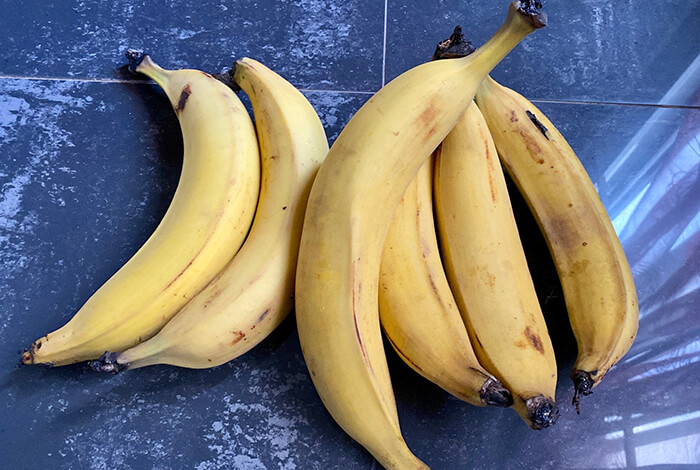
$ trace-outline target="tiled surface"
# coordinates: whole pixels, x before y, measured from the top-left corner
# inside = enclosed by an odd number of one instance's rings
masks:
[[[700,105],[700,97],[693,93],[700,82],[700,59],[696,65],[693,79],[694,88],[689,86],[666,95],[698,55],[700,48],[700,2],[696,0],[662,0],[658,2],[583,0],[568,2],[543,2],[550,21],[547,27],[530,35],[495,70],[493,76],[529,97],[543,99],[613,101],[683,105]],[[453,0],[439,0],[432,2],[410,0],[399,2],[388,1],[386,77],[390,79],[429,58],[438,42],[448,37],[455,25],[462,25],[466,38],[476,46],[483,44],[503,22],[506,2],[484,2]]]
[[[374,91],[381,85],[384,58],[387,80],[431,54],[434,44],[460,22],[478,44],[500,25],[506,2],[388,2],[386,58],[382,55],[384,4],[380,1],[323,2],[319,0],[245,1],[201,6],[175,2],[58,3],[8,2],[0,21],[7,46],[0,49],[0,76],[54,77],[58,80],[0,79],[0,459],[0,468],[118,469],[378,469],[373,459],[338,428],[321,404],[308,377],[291,319],[256,349],[232,363],[211,370],[195,371],[156,366],[115,376],[95,375],[80,365],[61,368],[17,367],[18,349],[65,321],[146,239],[166,210],[180,171],[181,140],[177,122],[160,90],[146,83],[93,83],[75,78],[116,79],[126,45],[143,45],[164,65],[218,69],[240,54],[260,58],[299,86],[311,89]],[[547,2],[551,25],[529,37],[493,75],[526,95],[551,101],[537,104],[568,138],[594,180],[625,246],[637,283],[642,311],[639,338],[628,355],[585,402],[579,418],[568,405],[572,392],[567,375],[575,353],[552,266],[535,226],[519,198],[513,199],[560,364],[559,398],[563,416],[553,429],[531,432],[511,410],[478,409],[461,403],[413,373],[388,349],[402,427],[409,446],[434,469],[488,468],[531,469],[643,467],[664,464],[700,466],[700,327],[698,322],[700,234],[700,109],[557,102],[563,100],[652,102],[690,106],[697,104],[698,86],[688,70],[698,51],[699,2],[657,1],[653,14],[632,8],[633,2]],[[369,95],[364,93],[306,92],[323,119],[331,141]]]
[[[117,67],[123,63],[123,52],[129,47],[144,48],[165,67],[192,67],[215,73],[230,65],[233,59],[249,55],[282,73],[300,87],[339,90],[377,90],[381,85],[381,78],[384,4],[376,0],[351,0],[340,2],[317,0],[288,0],[272,2],[249,0],[238,1],[194,2],[178,0],[93,2],[85,1],[17,2],[5,0],[0,24],[6,43],[0,50],[0,74],[37,77],[120,78]]]

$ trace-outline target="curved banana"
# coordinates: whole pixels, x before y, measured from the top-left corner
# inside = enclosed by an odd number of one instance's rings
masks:
[[[554,352],[520,240],[504,177],[489,130],[476,105],[472,104],[436,152],[435,181],[435,199],[438,227],[447,276],[466,325],[479,362],[512,392],[516,412],[534,429],[542,429],[554,423],[559,413],[554,402],[557,370]]]
[[[313,179],[328,150],[327,138],[320,120],[312,106],[301,93],[282,77],[255,60],[244,58],[235,64],[234,82],[249,95],[255,115],[262,159],[262,183],[259,202],[252,229],[241,250],[213,281],[197,295],[153,338],[117,355],[106,354],[99,368],[110,371],[122,368],[135,368],[161,363],[192,368],[205,368],[217,366],[238,357],[255,346],[277,327],[293,308],[294,281],[298,251],[306,204]]]
[[[521,40],[536,28],[543,26],[543,17],[530,1],[512,3],[507,21],[486,45],[470,56],[460,59],[427,63],[414,68],[395,79],[370,98],[348,123],[333,145],[317,176],[311,191],[302,234],[296,284],[296,317],[302,350],[313,382],[324,404],[342,428],[369,451],[386,469],[406,469],[427,468],[409,450],[402,437],[382,341],[378,312],[378,281],[383,244],[393,215],[404,191],[421,166],[463,113],[486,74]]]
[[[178,186],[169,208],[156,230],[135,255],[94,294],[65,326],[36,341],[22,356],[23,363],[45,363],[63,365],[96,358],[106,351],[127,349],[151,337],[222,269],[239,249],[249,230],[257,202],[260,180],[260,161],[254,127],[244,106],[230,89],[206,73],[196,70],[165,70],[154,63],[149,56],[130,50],[130,60],[135,70],[152,78],[166,93],[179,119],[183,134],[184,150],[183,168]]]
[[[501,160],[533,212],[546,239],[560,278],[572,328],[577,340],[579,352],[572,374],[575,387],[574,404],[578,405],[579,394],[588,395],[608,371],[630,348],[635,338],[638,325],[638,304],[631,270],[613,226],[590,178],[568,143],[541,111],[521,95],[497,83],[489,77],[479,87],[476,99],[492,132]]]
[[[397,353],[411,368],[458,398],[477,406],[511,406],[513,402],[511,394],[501,383],[482,368],[476,357],[446,277],[439,252],[432,207],[432,157],[423,166],[406,190],[389,229],[382,254],[379,284],[379,311],[381,324],[390,343]]]

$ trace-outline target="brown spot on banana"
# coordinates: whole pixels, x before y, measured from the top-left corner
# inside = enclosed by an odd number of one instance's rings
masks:
[[[515,110],[511,110],[510,113],[510,122],[518,122],[519,120],[517,117]]]
[[[586,271],[586,270],[590,264],[590,260],[582,260],[580,261],[576,261],[572,266],[568,273],[569,276],[574,276],[582,273]]]
[[[548,130],[540,120],[536,117],[534,113],[533,113],[528,110],[526,114],[531,121],[537,128],[547,140],[550,140]]]
[[[188,99],[191,94],[191,87],[189,83],[183,87],[177,106],[175,110],[178,114],[185,109],[186,103]]]
[[[581,237],[576,228],[572,226],[571,218],[566,216],[561,216],[554,215],[542,219],[542,224],[544,227],[548,227],[548,232],[556,235],[551,238],[553,243],[561,247],[563,251],[568,251],[579,245],[581,241]]]
[[[245,333],[241,331],[235,331],[233,332],[234,338],[231,343],[232,346],[236,344],[245,338]]]
[[[521,129],[519,133],[523,140],[525,144],[529,154],[533,160],[539,164],[543,164],[544,160],[541,156],[542,152],[541,148],[529,133]]]
[[[529,326],[527,326],[524,331],[524,335],[526,339],[527,339],[534,349],[538,351],[539,353],[544,354],[544,350],[543,343],[540,336],[536,333],[531,330]]]
[[[270,313],[271,309],[269,308],[267,308],[258,318],[258,323],[264,320],[265,317]]]
[[[489,186],[492,202],[496,203],[496,196],[494,179],[495,165],[494,159],[489,149],[488,140],[487,136],[482,132],[482,140],[484,141],[485,151],[485,155],[487,163],[489,167],[488,176],[488,180]]]

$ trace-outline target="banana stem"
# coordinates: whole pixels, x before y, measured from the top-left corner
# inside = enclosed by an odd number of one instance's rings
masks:
[[[477,49],[472,46],[471,42],[465,40],[461,26],[456,26],[451,36],[438,44],[431,60],[437,60],[453,58],[459,58],[467,56],[474,52]]]
[[[542,6],[541,2],[529,0],[517,0],[511,3],[508,16],[497,32],[481,47],[476,50],[470,57],[470,66],[483,71],[484,76],[507,55],[511,50],[529,34],[535,30],[547,25],[547,15],[541,10]]]
[[[162,68],[151,59],[149,55],[145,54],[142,50],[129,48],[125,54],[128,61],[128,70],[134,73],[142,73],[155,81],[161,88],[166,89],[168,77],[171,72]]]

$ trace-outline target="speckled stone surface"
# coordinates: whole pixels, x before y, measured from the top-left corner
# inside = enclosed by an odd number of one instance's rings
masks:
[[[695,87],[700,73],[700,60],[696,60],[700,46],[700,2],[683,0],[638,1],[634,0],[582,0],[578,1],[543,1],[549,20],[548,26],[527,38],[495,70],[492,76],[532,98],[564,100],[613,101],[683,105],[698,104],[700,99],[691,87],[685,86],[685,93],[667,95],[668,91],[694,61]],[[476,46],[483,44],[497,29],[505,17],[507,2],[440,0],[432,2],[410,0],[388,3],[386,78],[390,79],[429,58],[437,42],[448,37],[455,25],[462,25],[466,38]]]
[[[266,1],[251,0],[200,2],[178,0],[93,2],[92,1],[40,1],[6,2],[0,24],[6,43],[0,50],[0,74],[21,76],[100,78],[119,78],[120,74],[115,67],[128,47],[144,48],[163,64],[172,67],[192,67],[216,73],[234,58],[250,56],[274,68],[300,87],[329,90],[377,90],[381,85],[384,4],[376,0],[351,0],[340,2],[321,0],[298,0]]]
[[[501,23],[506,2],[387,3],[387,55],[383,56],[384,2],[300,0],[275,2],[247,0],[202,6],[178,2],[115,2],[110,5],[84,2],[7,2],[0,22],[6,46],[0,50],[0,393],[0,469],[319,469],[379,469],[379,465],[337,426],[318,399],[303,362],[293,318],[247,355],[215,369],[196,371],[157,365],[113,376],[97,374],[80,365],[57,368],[18,367],[19,350],[38,337],[64,324],[92,293],[140,247],[164,215],[180,175],[182,146],[178,123],[164,95],[153,84],[131,82],[118,70],[125,46],[141,45],[166,67],[187,66],[218,70],[242,54],[259,58],[301,87],[320,115],[332,142],[353,114],[382,83],[383,62],[387,80],[427,57],[457,22],[467,26],[461,12],[480,19],[472,37],[480,43]],[[493,74],[505,84],[540,100],[538,104],[570,141],[596,185],[625,247],[638,287],[641,312],[640,331],[633,349],[584,403],[581,417],[569,405],[573,391],[567,373],[577,353],[550,258],[522,199],[513,194],[514,207],[559,362],[561,421],[551,429],[531,432],[511,410],[481,409],[466,405],[415,374],[387,348],[402,428],[409,447],[435,470],[474,469],[696,468],[700,463],[700,329],[698,320],[700,248],[700,116],[698,82],[689,75],[698,51],[698,2],[659,1],[653,15],[632,9],[630,2],[546,2],[551,24],[525,41]],[[664,103],[669,106],[627,106],[609,102]]]

